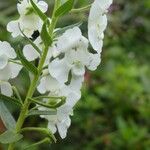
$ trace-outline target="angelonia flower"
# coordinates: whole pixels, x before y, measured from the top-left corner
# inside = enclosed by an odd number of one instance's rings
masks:
[[[97,53],[101,53],[103,44],[104,32],[107,26],[107,18],[106,14],[108,11],[108,9],[112,3],[113,0],[95,0],[93,4],[92,5],[89,16],[88,23],[88,34],[89,40],[93,48]]]
[[[14,37],[18,37],[16,36],[22,35],[20,31],[20,27],[21,29],[24,33],[26,36],[31,37],[31,36],[34,32],[34,31],[38,30],[40,31],[42,26],[42,22],[40,18],[34,11],[34,9],[33,9],[29,0],[21,0],[23,1],[19,1],[17,5],[17,9],[20,16],[19,15],[19,19],[9,22],[7,26],[7,30],[12,33],[13,38]],[[43,13],[47,11],[48,7],[47,3],[43,1],[34,0],[34,1],[41,10]]]
[[[13,60],[17,57],[15,52],[14,50],[8,42],[4,41],[5,42],[0,41],[0,89],[1,93],[7,96],[12,96],[13,93],[10,83],[8,82],[10,78],[11,79],[16,78],[22,68],[22,66],[17,63],[19,62],[15,60]]]
[[[108,11],[108,9],[112,3],[112,0],[95,0],[92,5],[90,11],[88,22],[88,38],[83,36],[81,29],[77,26],[72,27],[67,29],[60,34],[53,37],[52,42],[49,47],[47,45],[48,50],[43,67],[40,73],[40,77],[38,81],[37,89],[40,95],[47,95],[47,97],[42,97],[41,101],[44,105],[36,104],[38,110],[45,111],[53,110],[53,108],[43,107],[52,103],[58,101],[58,103],[65,99],[64,103],[56,108],[56,114],[52,115],[40,115],[40,117],[45,118],[48,122],[47,128],[54,134],[58,131],[61,137],[61,138],[65,138],[67,134],[67,131],[71,124],[71,118],[70,118],[73,114],[73,110],[75,106],[81,97],[81,91],[82,85],[84,81],[84,77],[86,70],[95,71],[101,62],[101,55],[103,43],[104,34],[107,24],[107,18],[106,14]],[[41,35],[43,25],[43,21],[35,11],[32,6],[29,0],[21,0],[17,5],[19,15],[18,19],[10,22],[7,26],[7,30],[11,33],[13,37],[22,36],[22,31],[31,41],[31,37],[35,31],[39,31],[40,35],[33,40],[31,44],[27,44],[23,47],[22,51],[25,58],[29,63],[40,62],[42,55],[43,49],[45,45]],[[0,42],[0,83],[1,93],[10,96],[13,94],[9,80],[16,77],[21,69],[23,65],[18,64],[16,58],[16,54],[14,50],[9,43],[5,42]],[[44,14],[48,9],[47,4],[43,1],[34,0],[34,2],[38,7]],[[54,29],[54,36],[56,31],[62,30],[60,28],[58,29]],[[92,51],[90,48],[90,44],[94,50]],[[36,50],[35,46],[38,47],[39,51]],[[44,29],[49,31],[49,28]]]

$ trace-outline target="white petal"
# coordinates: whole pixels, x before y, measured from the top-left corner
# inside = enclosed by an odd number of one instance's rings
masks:
[[[90,54],[89,57],[89,64],[87,66],[88,69],[93,71],[97,69],[97,68],[101,62],[101,55],[99,54]]]
[[[8,81],[11,77],[11,73],[9,65],[7,65],[4,69],[0,70],[0,80],[4,81]]]
[[[47,89],[46,91],[46,78],[44,76],[40,81],[40,83],[37,88],[38,91],[42,94],[46,93]]]
[[[95,50],[99,53],[101,53],[103,42],[104,41],[102,41],[104,37],[103,33],[106,28],[107,24],[107,19],[106,15],[104,15],[107,11],[107,10],[111,4],[112,2],[112,0],[104,0],[98,1],[100,0],[95,0],[93,4],[92,5],[90,12],[88,23],[88,34],[89,40],[94,50]]]
[[[27,8],[32,6],[29,5],[29,4],[28,0],[25,0],[21,1],[21,2],[17,4],[17,8],[20,15],[25,15],[27,11]]]
[[[31,46],[33,45],[26,45],[25,47],[24,45],[23,52],[24,55],[28,61],[32,61],[38,58],[39,57],[39,53]]]
[[[26,36],[30,38],[31,36],[34,32],[35,31],[39,29],[40,20],[38,16],[34,14],[32,15],[22,16],[21,15],[19,19],[20,27]]]
[[[59,60],[58,58],[56,59],[49,64],[49,73],[60,82],[63,83],[68,81],[68,76],[70,68],[65,61],[65,59]]]
[[[18,20],[16,20],[9,22],[7,25],[7,31],[11,33],[12,33],[12,35],[14,38],[20,35],[21,33],[19,29],[18,24],[19,23]]]
[[[50,129],[50,130],[53,134],[56,133],[57,129],[54,123],[49,121],[48,124],[48,129]]]
[[[71,81],[69,85],[69,87],[72,91],[76,91],[77,92],[81,89],[83,81],[84,81],[84,76],[77,76],[73,75]]]
[[[46,76],[45,81],[46,79],[45,87],[46,85],[46,90],[49,91],[53,92],[57,91],[61,88],[61,84],[54,78],[49,75],[50,76]]]
[[[79,44],[81,37],[82,39],[82,34],[80,29],[77,27],[72,28],[74,29],[68,29],[63,35],[59,37],[57,43],[57,47],[59,51],[64,52],[69,50],[75,47]]]
[[[70,106],[72,109],[81,97],[81,93],[80,92],[76,93],[77,92],[74,92],[70,93],[67,97],[66,101],[66,105]]]
[[[14,50],[8,42],[4,41],[5,42],[1,42],[0,45],[0,55],[4,55],[3,54],[7,56],[8,58],[12,58],[12,59],[16,58],[16,54]]]
[[[12,88],[10,84],[11,83],[6,82],[2,82],[1,84],[0,82],[1,92],[2,94],[8,96],[12,96],[13,93]]]
[[[42,12],[45,13],[48,9],[48,4],[47,3],[43,1],[39,1],[38,4],[39,7]]]
[[[75,64],[72,69],[72,72],[74,75],[81,76],[85,74],[85,66],[82,64]]]
[[[89,40],[94,50],[98,52],[99,53],[101,53],[103,44],[103,40],[100,36],[99,38],[98,32],[100,31],[97,31],[96,26],[94,29],[94,25],[93,27],[89,27],[88,30],[88,32]]]
[[[11,62],[9,64],[11,72],[11,78],[16,78],[17,77],[19,73],[22,68],[22,66],[18,64]]]
[[[67,135],[67,129],[68,129],[65,123],[57,123],[57,125],[58,131],[62,139],[64,139]]]
[[[5,55],[0,55],[0,70],[3,69],[4,69],[4,66],[5,68],[8,62],[8,57]]]

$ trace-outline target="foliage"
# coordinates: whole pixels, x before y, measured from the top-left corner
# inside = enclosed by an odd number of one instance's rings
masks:
[[[149,150],[150,144],[150,120],[149,122],[150,114],[150,72],[149,68],[150,64],[149,59],[150,59],[149,44],[150,40],[149,36],[150,30],[149,22],[150,10],[150,2],[146,0],[134,0],[132,1],[116,0],[110,11],[112,15],[109,20],[109,29],[106,34],[105,45],[102,55],[102,64],[95,73],[90,73],[86,74],[86,83],[83,89],[83,94],[82,98],[75,109],[76,109],[75,117],[71,118],[73,119],[72,125],[67,137],[64,141],[58,140],[57,145],[51,145],[51,149],[72,150],[80,149],[87,150],[96,150],[100,149],[105,150]],[[5,25],[8,21],[3,19],[7,16],[11,18],[15,16],[14,9],[9,13],[0,7],[0,10],[7,12],[5,17],[2,16],[3,12],[0,15],[1,25],[4,30],[0,30],[0,39],[11,41],[12,39],[8,39],[8,36],[5,32]],[[86,15],[74,14],[74,18],[72,21],[68,15],[65,19],[65,23],[60,21],[59,25],[63,26],[70,22],[75,22],[81,19],[78,18],[86,18]],[[18,144],[18,150],[21,149],[21,145],[28,145],[32,141],[36,141],[39,135],[35,134],[26,134],[26,136],[30,138],[31,141],[26,141]],[[25,96],[27,89],[22,89],[22,78],[11,82],[20,82],[18,89],[22,91],[22,96]],[[31,118],[26,124],[26,126],[31,125],[36,125],[39,120]],[[88,3],[84,0],[77,3],[77,7],[86,5]],[[6,2],[1,2],[5,6],[11,6],[14,1]],[[45,146],[34,149],[36,150],[44,148],[48,149],[50,148]],[[14,113],[17,111],[17,107],[13,109]],[[85,29],[85,23],[81,27]],[[28,76],[24,74],[24,78],[28,78]],[[41,126],[42,120],[40,120],[41,123],[37,126]],[[17,40],[12,42],[17,44]],[[29,83],[25,83],[27,88]]]

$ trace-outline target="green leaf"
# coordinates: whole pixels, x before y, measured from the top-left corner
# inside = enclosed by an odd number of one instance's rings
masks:
[[[45,46],[47,47],[51,45],[52,41],[52,39],[49,33],[48,28],[49,24],[49,20],[47,19],[44,23],[42,27],[41,36],[42,41],[43,41]]]
[[[38,6],[32,1],[34,0],[30,0],[32,6],[34,10],[38,15],[41,19],[42,20],[44,21],[49,18],[38,8]]]
[[[19,25],[19,27],[20,31],[25,38],[33,47],[39,54],[41,54],[41,50],[37,47],[39,46],[35,46],[37,45],[25,35],[21,29]]]
[[[8,130],[14,130],[16,127],[16,122],[11,114],[5,105],[1,100],[0,103],[0,117],[3,122],[5,126]]]
[[[16,52],[18,57],[22,63],[25,68],[29,71],[36,75],[37,73],[38,75],[38,70],[37,69],[33,64],[26,60],[26,59],[23,55],[21,50],[17,50]]]
[[[56,110],[47,111],[33,110],[29,112],[28,116],[39,115],[56,115],[57,111],[56,113]]]
[[[14,133],[13,131],[8,131],[10,130],[7,131],[0,135],[0,143],[7,144],[16,142],[23,138],[23,135]]]
[[[7,101],[11,103],[13,103],[19,106],[22,106],[22,103],[20,102],[21,101],[15,98],[9,97],[2,94],[0,94],[0,100],[2,100],[3,102],[3,100]]]
[[[74,3],[74,0],[69,0],[66,2],[57,9],[55,13],[55,17],[58,17],[64,15],[69,12],[72,8]]]
[[[80,27],[82,24],[82,22],[78,22],[78,23],[64,27],[65,28],[61,28],[56,31],[55,32],[55,37],[57,37],[63,34],[66,30],[71,29],[75,27]]]

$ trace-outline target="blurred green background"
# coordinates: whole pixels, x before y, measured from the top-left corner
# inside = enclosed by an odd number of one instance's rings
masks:
[[[105,35],[104,46],[102,56],[102,62],[98,69],[94,72],[87,72],[85,76],[86,80],[82,90],[82,97],[75,109],[72,119],[72,125],[68,131],[67,139],[61,140],[57,134],[58,140],[57,144],[47,145],[43,145],[31,150],[51,150],[111,150],[150,150],[150,44],[150,0],[114,0],[114,4],[111,6],[109,16],[109,24]],[[0,0],[0,40],[6,40],[17,46],[20,42],[24,42],[18,38],[15,40],[11,38],[9,33],[6,30],[6,24],[12,19],[17,18],[16,5],[17,0]],[[83,20],[84,22],[81,28],[85,36],[87,36],[87,24],[88,10],[87,12],[69,15],[64,17],[59,21],[58,26],[61,27]],[[20,84],[17,86],[24,97],[29,86],[28,75],[24,69],[18,79],[11,82]],[[26,140],[17,144],[16,150],[21,150],[23,146],[33,142],[42,137],[35,133],[25,134]],[[41,126],[46,125],[44,120],[31,117],[26,121],[25,126]],[[76,0],[75,7],[81,7],[86,5],[93,1],[87,0]],[[18,114],[18,109],[13,106],[9,106],[16,118]],[[53,4],[53,0],[49,0],[50,8],[48,13],[51,14]],[[6,149],[1,147],[0,150]],[[2,125],[0,125],[2,131]]]

